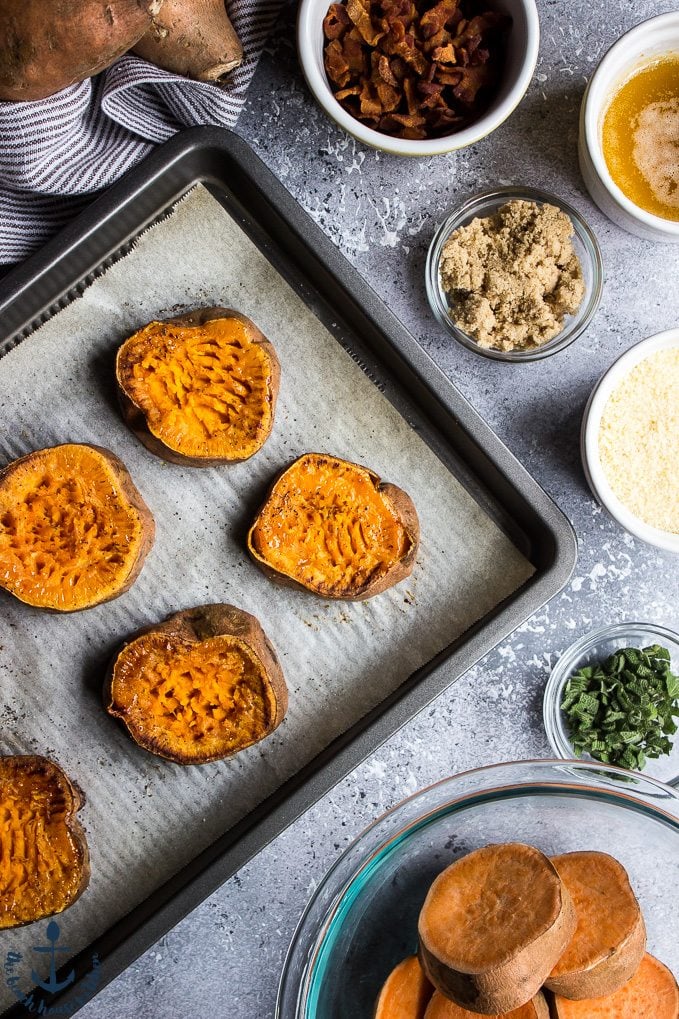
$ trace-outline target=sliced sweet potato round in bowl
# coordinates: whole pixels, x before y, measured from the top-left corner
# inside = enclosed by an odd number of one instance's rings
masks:
[[[419,521],[411,496],[395,485],[384,482],[370,469],[328,454],[307,453],[297,459],[277,477],[249,532],[247,544],[250,554],[267,576],[282,584],[307,590],[328,599],[363,600],[379,594],[409,576],[414,566],[419,543]]]
[[[426,1010],[434,992],[433,987],[424,974],[417,956],[413,955],[404,959],[391,971],[381,989],[375,1008],[374,1019],[424,1019]]]
[[[469,1010],[457,1004],[436,991],[433,995],[423,1019],[473,1019],[478,1013]],[[549,1007],[543,994],[539,992],[530,1001],[516,1009],[496,1016],[495,1019],[549,1019]]]
[[[572,937],[575,929],[575,914],[568,892],[550,860],[536,848],[518,842],[487,846],[465,855],[445,869],[433,882],[420,913],[418,925],[420,959],[426,975],[439,992],[470,1011],[491,1015],[501,1015],[523,1006],[536,995]]]
[[[239,608],[225,604],[210,604],[180,611],[159,624],[144,628],[123,645],[113,658],[105,683],[104,701],[107,712],[121,721],[136,744],[154,754],[181,765],[202,764],[226,758],[264,739],[280,725],[287,709],[287,687],[279,661],[257,618]]]
[[[142,443],[154,454],[170,462],[191,466],[215,466],[243,462],[259,451],[272,430],[280,381],[280,365],[273,346],[249,318],[229,308],[207,307],[164,321],[152,321],[127,339],[117,351],[116,376],[120,404],[125,421]]]
[[[155,536],[154,519],[121,460],[109,450],[89,444],[64,444],[31,452],[0,470],[0,586],[29,606],[67,613],[92,607],[122,595],[138,577]]]
[[[556,995],[551,998],[553,1019],[679,1019],[679,987],[674,976],[666,966],[647,952],[633,976],[612,994],[596,998],[575,1000]]]
[[[572,999],[596,998],[611,994],[628,981],[635,973],[644,955],[646,943],[646,931],[642,914],[625,869],[617,860],[605,853],[590,851],[580,851],[552,857],[552,862],[569,892],[575,908],[577,925],[573,938],[545,982],[546,987],[556,993]]]
[[[61,912],[74,903],[87,886],[90,874],[88,849],[85,835],[76,815],[85,802],[82,792],[55,763],[44,756],[0,756],[0,930],[30,923]]]

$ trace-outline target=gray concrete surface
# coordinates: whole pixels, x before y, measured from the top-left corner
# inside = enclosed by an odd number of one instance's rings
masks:
[[[490,137],[463,153],[411,162],[366,150],[334,127],[311,100],[296,65],[292,12],[287,14],[260,67],[238,130],[391,307],[570,517],[579,536],[580,562],[568,588],[391,740],[78,1013],[84,1019],[271,1019],[285,952],[304,905],[329,865],[370,820],[411,792],[450,773],[503,760],[550,756],[541,721],[541,696],[552,661],[580,634],[610,622],[641,617],[679,628],[679,573],[677,561],[629,538],[594,504],[579,464],[578,433],[583,406],[595,380],[618,354],[646,335],[679,324],[678,249],[638,241],[606,220],[590,202],[578,172],[576,146],[578,110],[585,83],[603,52],[625,30],[649,16],[671,10],[676,2],[538,0],[542,29],[539,65],[528,95],[509,121]],[[590,330],[565,352],[540,363],[522,367],[492,363],[463,350],[438,329],[424,301],[423,268],[426,249],[436,225],[465,194],[497,182],[538,184],[570,201],[586,216],[599,237],[605,259],[606,283],[603,303]]]

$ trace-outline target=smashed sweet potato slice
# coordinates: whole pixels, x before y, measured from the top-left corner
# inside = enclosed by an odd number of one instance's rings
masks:
[[[279,363],[273,347],[250,319],[230,309],[214,307],[198,310],[170,320],[152,322],[126,340],[117,353],[116,372],[122,409],[128,425],[151,451],[167,460],[192,466],[209,466],[240,462],[254,455],[268,438],[273,424],[280,374]]]
[[[336,98],[349,113],[371,128],[403,138],[427,138],[449,134],[473,123],[490,105],[499,88],[511,19],[504,13],[486,10],[483,0],[349,0],[331,4],[324,20],[325,69]]]
[[[72,904],[86,888],[89,878],[89,857],[85,835],[75,816],[85,801],[83,795],[55,763],[41,756],[9,756],[0,758],[0,929],[15,927],[59,913]]]
[[[330,455],[309,453],[299,458],[278,477],[251,528],[248,537],[248,550],[266,574],[281,583],[304,588],[324,597],[362,601],[383,591],[411,574],[419,540],[419,525],[415,508],[409,496],[397,486],[383,482],[369,469]]]
[[[187,609],[143,630],[123,646],[113,660],[105,686],[105,705],[108,712],[122,721],[134,741],[144,749],[181,765],[202,764],[229,756],[265,738],[282,722],[287,706],[287,689],[280,664],[259,622],[249,613],[230,605],[216,604]]]
[[[35,451],[0,470],[0,585],[20,600],[34,607],[66,612],[92,607],[123,594],[137,578],[154,538],[154,520],[123,463],[109,450],[86,444],[66,444]]]

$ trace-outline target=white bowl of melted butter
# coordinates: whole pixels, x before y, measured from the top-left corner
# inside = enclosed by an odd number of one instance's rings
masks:
[[[632,535],[663,550],[679,554],[679,332],[679,327],[647,338],[631,348],[616,361],[595,386],[585,410],[581,433],[581,452],[585,474],[593,494],[600,504]]]
[[[609,218],[629,232],[647,239],[679,243],[679,10],[643,22],[621,37],[603,57],[588,85],[581,105],[579,139],[579,159],[584,181],[594,201]]]

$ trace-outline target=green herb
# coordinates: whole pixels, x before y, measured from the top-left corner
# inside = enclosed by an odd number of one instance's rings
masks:
[[[597,760],[635,770],[642,770],[648,758],[656,758],[671,753],[672,745],[670,737],[678,730],[674,718],[679,716],[679,678],[670,671],[670,652],[657,644],[641,649],[625,647],[597,665],[584,667],[575,672],[566,685],[561,707],[567,717],[572,745],[578,758],[585,752]]]

